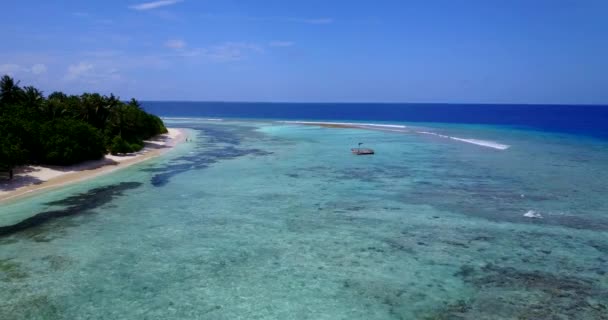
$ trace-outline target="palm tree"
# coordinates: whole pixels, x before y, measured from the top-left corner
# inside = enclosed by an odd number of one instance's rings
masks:
[[[56,99],[63,102],[64,101],[69,97],[64,93],[59,91],[56,91],[52,93],[48,96],[48,99]]]
[[[67,102],[68,96],[61,92],[52,92],[48,97],[46,103],[42,104],[40,108],[41,113],[49,120],[53,120],[58,117],[63,116],[67,111]]]
[[[107,126],[111,132],[118,135],[122,137],[122,132],[125,125],[125,110],[124,105],[120,104],[113,108],[110,114],[108,124]]]
[[[144,111],[139,102],[134,98],[133,98],[129,101],[128,105],[140,110],[140,111]]]
[[[40,107],[44,102],[44,97],[42,91],[41,91],[37,89],[32,86],[28,86],[24,88],[22,96],[23,102],[25,107],[31,109],[39,109]]]
[[[44,118],[48,120],[54,120],[55,118],[63,116],[66,112],[65,106],[62,102],[57,99],[48,99],[46,102],[40,105],[39,109]]]
[[[111,115],[116,108],[122,104],[120,100],[112,94],[108,97],[103,97],[104,101],[102,105],[100,105],[96,111],[97,117],[100,125],[104,127],[108,124]]]
[[[11,104],[16,102],[20,100],[22,93],[23,95],[23,90],[19,86],[19,82],[15,83],[15,82],[10,76],[6,75],[0,79],[0,101],[4,104]]]
[[[79,119],[84,120],[97,128],[101,129],[105,127],[112,110],[121,103],[113,94],[110,97],[102,96],[98,94],[84,94],[80,96],[80,101],[77,116]]]

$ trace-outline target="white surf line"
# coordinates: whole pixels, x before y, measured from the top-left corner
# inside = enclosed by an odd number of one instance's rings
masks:
[[[224,119],[218,118],[209,118],[185,117],[161,117],[161,119],[172,120],[184,120],[189,121],[187,120],[210,121],[224,121]]]
[[[408,129],[408,127],[403,125],[376,124],[372,123],[360,123],[338,122],[327,122],[305,121],[276,121],[280,123],[312,125],[340,125],[351,126],[354,128],[373,129],[385,131],[405,133],[412,132],[440,137],[457,141],[500,150],[506,150],[511,146],[492,141],[477,139],[468,139],[450,136],[428,131],[419,131],[401,130],[404,129]]]
[[[488,147],[500,150],[505,150],[509,148],[510,148],[510,146],[492,141],[481,140],[477,139],[466,139],[455,137],[450,137],[450,139],[469,143],[474,144],[481,146]]]
[[[311,121],[276,121],[280,123],[315,125],[336,125],[351,126],[354,128],[369,129],[373,129],[385,131],[405,133],[412,132],[423,134],[431,135],[442,138],[473,144],[482,147],[490,148],[498,150],[507,150],[512,146],[492,141],[477,139],[468,139],[450,136],[428,131],[410,131],[407,126],[402,125],[390,124],[365,123],[353,122],[333,122]]]
[[[493,148],[499,150],[505,150],[511,147],[509,145],[503,144],[493,141],[484,140],[476,139],[468,139],[450,136],[440,134],[432,132],[424,131],[416,131],[416,133],[423,134],[431,135],[443,138],[454,140],[486,147]]]
[[[399,128],[403,129],[408,127],[401,125],[393,125],[383,124],[363,123],[359,123],[337,122],[324,122],[304,121],[277,121],[281,123],[296,124],[300,124],[323,125],[344,125],[362,127],[368,127],[391,128]]]

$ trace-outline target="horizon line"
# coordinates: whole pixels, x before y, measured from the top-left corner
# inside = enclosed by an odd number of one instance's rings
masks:
[[[493,105],[516,106],[580,106],[603,107],[608,107],[608,103],[602,104],[591,104],[587,103],[583,104],[561,103],[494,103],[472,102],[296,102],[274,101],[239,101],[217,100],[157,100],[141,99],[140,102],[150,102],[173,103],[223,103],[230,104],[234,103],[251,104],[360,104],[373,104],[396,105],[474,105]]]

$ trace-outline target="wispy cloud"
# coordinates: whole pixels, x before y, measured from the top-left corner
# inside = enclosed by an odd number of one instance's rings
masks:
[[[71,60],[80,59],[81,63],[93,65],[96,72],[100,69],[103,70],[110,70],[114,69],[119,70],[148,69],[153,68],[164,69],[171,63],[160,54],[149,53],[139,54],[132,54],[128,52],[113,50],[105,50],[90,51],[85,51],[81,52]],[[77,66],[78,64],[73,65]]]
[[[104,25],[110,25],[114,24],[114,20],[106,18],[100,18],[87,12],[72,12],[71,14],[75,17],[84,22],[86,21],[87,22],[95,24]]]
[[[295,23],[315,25],[324,25],[333,23],[335,19],[326,17],[312,18],[287,17],[286,17],[249,17],[249,20],[256,21],[263,21],[284,22]]]
[[[206,13],[201,16],[208,19],[220,19],[243,20],[265,22],[282,22],[308,24],[314,25],[318,25],[331,24],[335,22],[334,18],[326,17],[312,17],[306,18],[300,17],[278,16],[258,16],[236,15],[229,15],[220,14]]]
[[[304,24],[319,25],[330,24],[334,22],[334,18],[324,17],[307,18],[293,17],[249,17],[249,20],[256,21],[265,21],[284,22],[299,23]]]
[[[64,78],[65,81],[76,81],[91,84],[98,84],[110,82],[116,82],[124,80],[118,69],[113,67],[96,67],[93,63],[85,62],[80,62],[68,66],[66,74]]]
[[[205,50],[204,54],[209,58],[216,61],[235,61],[244,59],[250,53],[261,53],[264,51],[262,47],[256,44],[241,42],[227,42],[222,44],[211,47]]]
[[[330,18],[307,18],[301,19],[303,18],[288,18],[289,21],[310,24],[319,25],[326,24],[330,24],[334,22],[334,19]]]
[[[162,7],[173,5],[183,1],[184,0],[161,0],[159,1],[147,2],[135,5],[129,6],[130,9],[141,11],[150,10]]]
[[[42,64],[35,64],[30,67],[23,66],[18,64],[11,63],[9,64],[4,64],[0,65],[0,74],[2,75],[7,74],[11,76],[16,76],[22,74],[27,74],[40,75],[46,73],[47,69],[46,65]]]
[[[87,75],[88,74],[92,71],[94,67],[92,64],[85,62],[79,62],[81,63],[69,65],[68,68],[65,78],[67,80],[75,80],[82,77]]]
[[[173,49],[178,50],[184,49],[186,46],[186,42],[182,40],[178,39],[171,39],[165,42],[165,47]]]
[[[107,25],[111,25],[114,24],[114,20],[110,19],[98,19],[93,22],[95,22],[99,24]]]
[[[24,70],[24,67],[21,66],[16,64],[3,64],[1,65],[0,66],[0,74],[4,75],[5,74],[12,76],[14,76]]]
[[[30,68],[30,72],[33,74],[37,75],[42,74],[47,72],[47,68],[46,65],[42,64],[35,64]]]
[[[268,45],[271,47],[290,47],[294,45],[295,45],[295,43],[291,41],[271,41]]]
[[[116,50],[108,49],[104,49],[100,50],[84,51],[82,53],[83,56],[95,58],[106,58],[110,59],[118,57],[124,54],[124,52]]]
[[[108,45],[115,46],[127,46],[131,45],[137,40],[125,33],[116,33],[97,31],[95,31],[90,33],[86,33],[74,38],[76,40],[82,43],[85,47],[108,46]]]
[[[176,53],[172,55],[174,56],[196,58],[200,58],[205,60],[217,62],[226,62],[243,60],[253,54],[259,54],[264,52],[264,48],[258,44],[243,42],[225,42],[218,44],[200,48],[189,48],[185,45],[179,48],[175,48]]]
[[[90,16],[89,13],[85,12],[73,12],[72,15],[78,17],[88,17]]]

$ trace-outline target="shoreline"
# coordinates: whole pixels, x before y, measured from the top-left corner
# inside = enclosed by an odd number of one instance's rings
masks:
[[[57,188],[113,172],[145,161],[161,155],[171,150],[186,139],[187,135],[185,129],[168,128],[168,133],[160,135],[144,142],[144,148],[136,153],[119,156],[109,154],[98,160],[93,160],[69,166],[23,166],[15,169],[16,173],[13,180],[0,180],[0,203],[4,203],[35,195],[43,191]]]

